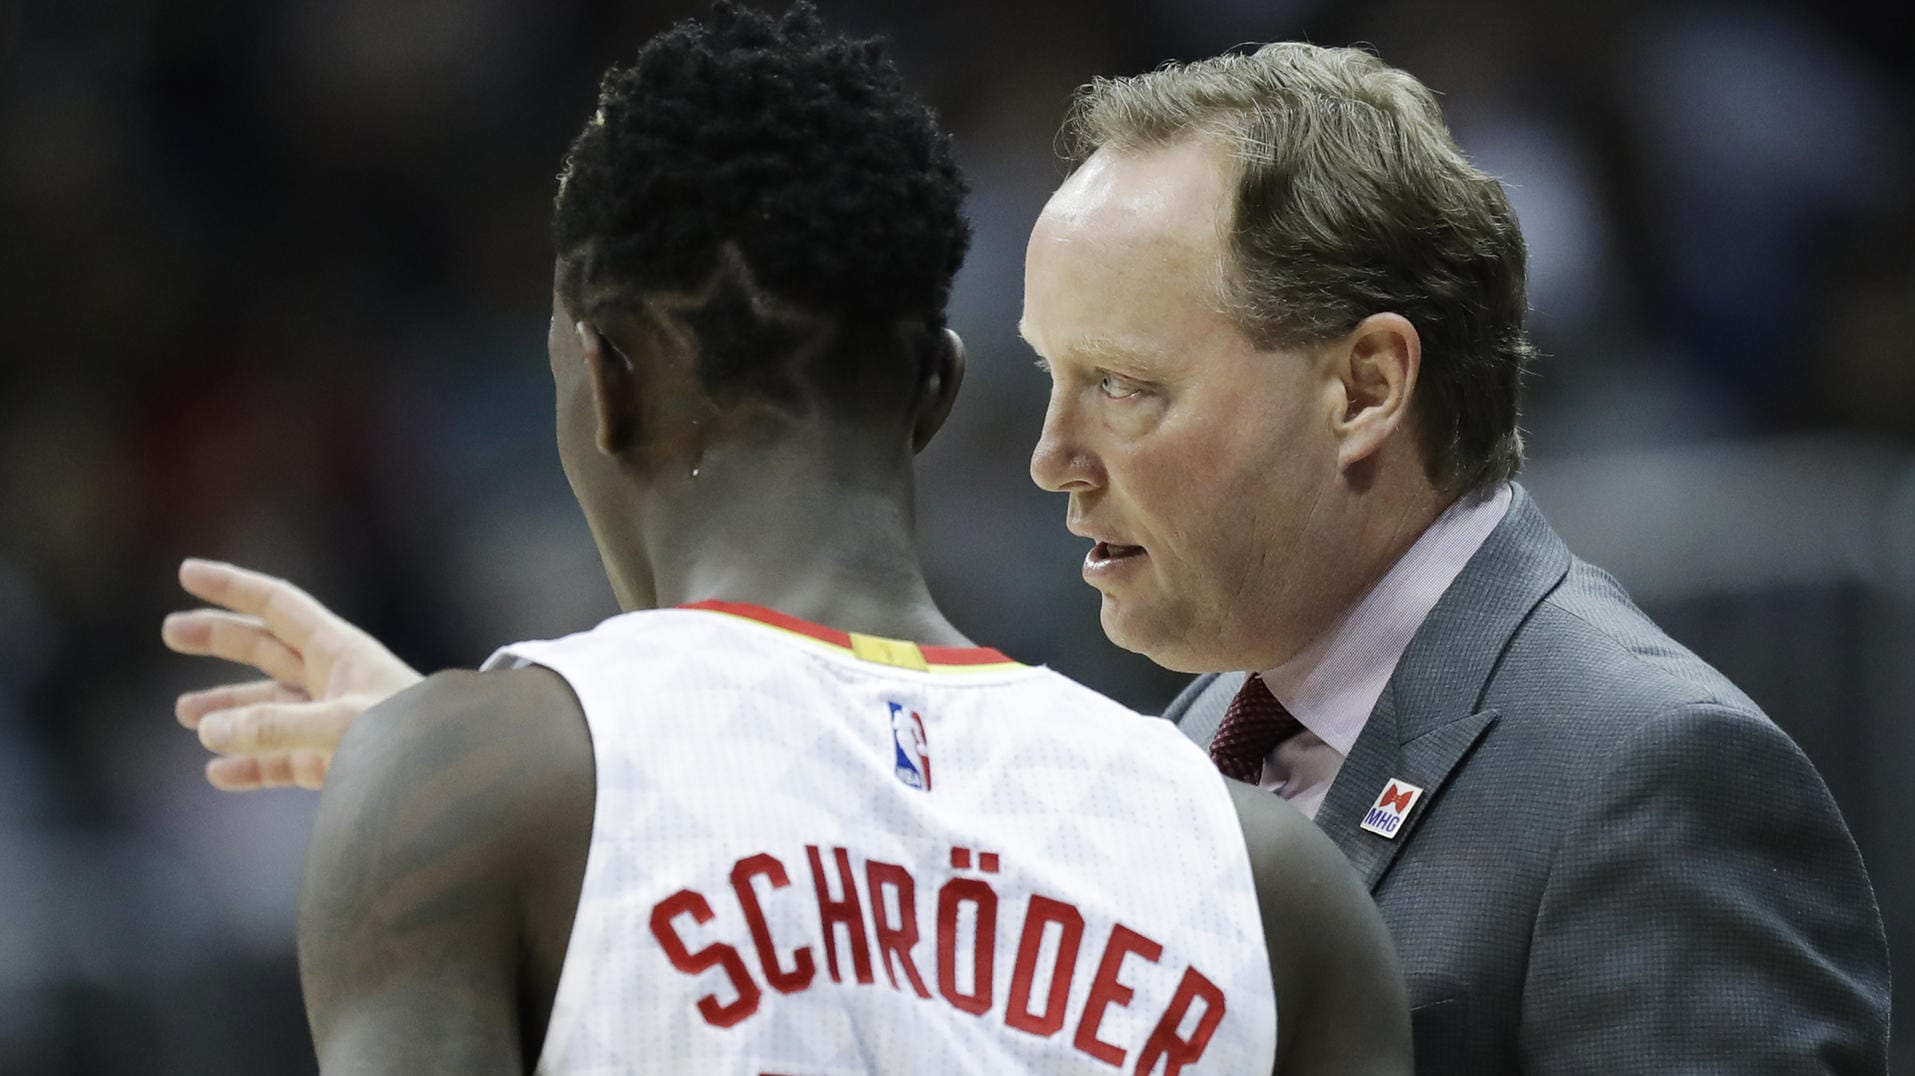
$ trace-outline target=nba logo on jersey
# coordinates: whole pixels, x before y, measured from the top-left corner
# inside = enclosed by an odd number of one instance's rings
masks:
[[[913,788],[928,792],[931,788],[931,776],[928,743],[919,713],[905,709],[900,703],[888,702],[896,757],[895,772],[900,781]]]
[[[1397,834],[1403,821],[1424,789],[1393,778],[1388,783],[1369,812],[1360,824],[1360,828],[1393,840]]]

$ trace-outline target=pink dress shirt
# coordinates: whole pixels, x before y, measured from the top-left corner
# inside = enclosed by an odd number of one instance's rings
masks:
[[[1445,511],[1366,594],[1310,644],[1283,665],[1261,674],[1272,693],[1304,728],[1276,746],[1265,760],[1262,787],[1278,793],[1313,819],[1346,756],[1363,729],[1408,644],[1435,604],[1505,515],[1514,495],[1506,482],[1488,496],[1464,498]]]

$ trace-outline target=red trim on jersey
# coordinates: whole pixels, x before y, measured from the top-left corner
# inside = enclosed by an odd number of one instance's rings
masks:
[[[920,644],[920,649],[927,663],[934,665],[981,665],[1014,663],[1015,661],[994,648],[974,647],[970,648],[927,645]]]
[[[754,620],[848,650],[852,649],[851,633],[810,622],[761,606],[712,599],[676,606],[681,609],[719,612]],[[951,647],[918,644],[927,664],[952,666],[1017,664],[997,649],[981,647]]]
[[[755,620],[847,649],[851,647],[850,633],[819,625],[760,606],[716,600],[705,600],[678,606],[682,609],[714,611]]]

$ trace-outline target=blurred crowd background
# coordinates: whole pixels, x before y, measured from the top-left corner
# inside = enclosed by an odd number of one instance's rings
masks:
[[[572,0],[70,0],[0,7],[0,1071],[28,1073],[311,1072],[292,950],[294,897],[313,795],[290,791],[226,797],[203,785],[198,744],[172,720],[174,694],[230,671],[168,655],[157,640],[183,554],[223,557],[293,577],[423,669],[478,663],[500,642],[584,628],[614,608],[556,461],[542,341],[550,296],[546,217],[560,154],[591,109],[598,72],[697,3]],[[1053,148],[1058,118],[1078,84],[1277,37],[1369,45],[1439,90],[1464,148],[1508,183],[1531,246],[1533,333],[1546,354],[1526,408],[1531,489],[1577,550],[1613,571],[1674,634],[1737,679],[1812,755],[1845,809],[1880,891],[1900,975],[1904,1029],[1915,979],[1915,855],[1904,794],[1915,760],[1915,434],[1915,37],[1874,24],[1869,5],[1271,0],[820,0],[839,27],[892,34],[903,71],[946,116],[971,181],[976,240],[951,315],[971,346],[970,377],[949,427],[923,459],[922,528],[946,611],[976,638],[1155,710],[1180,681],[1103,640],[1059,499],[1025,477],[1048,385],[1015,335],[1025,231],[1064,170]],[[1902,1031],[1897,1071],[1915,1074],[1914,1036]]]

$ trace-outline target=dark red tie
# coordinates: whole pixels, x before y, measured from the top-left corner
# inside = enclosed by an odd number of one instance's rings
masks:
[[[1301,730],[1301,725],[1271,693],[1259,675],[1251,674],[1229,704],[1210,744],[1211,757],[1222,773],[1228,777],[1253,784],[1261,783],[1265,759],[1279,743]]]

